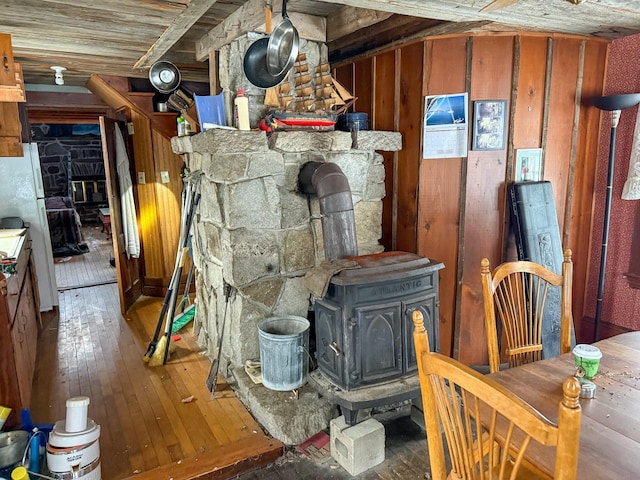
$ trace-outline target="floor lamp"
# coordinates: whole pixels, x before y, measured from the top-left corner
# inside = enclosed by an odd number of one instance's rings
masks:
[[[598,109],[611,112],[611,129],[609,151],[608,171],[604,218],[602,240],[602,249],[601,253],[597,299],[594,333],[594,342],[599,340],[605,273],[609,230],[611,203],[614,171],[616,132],[621,112],[621,110],[628,108],[640,103],[640,94],[620,94],[593,98],[592,97],[591,102]]]

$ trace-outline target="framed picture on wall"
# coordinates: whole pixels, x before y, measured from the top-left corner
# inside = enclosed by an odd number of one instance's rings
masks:
[[[480,100],[474,102],[473,142],[472,147],[473,150],[503,150],[505,147],[506,123],[506,116],[507,100]]]
[[[514,182],[532,181],[539,181],[543,179],[542,170],[542,162],[543,148],[537,148],[533,149],[516,149],[516,161],[514,175]]]

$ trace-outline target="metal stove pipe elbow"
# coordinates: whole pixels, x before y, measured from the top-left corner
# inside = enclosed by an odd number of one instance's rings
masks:
[[[304,193],[311,194],[317,194],[319,200],[322,217],[323,237],[325,256],[329,261],[358,255],[354,213],[351,192],[348,180],[338,165],[333,163],[309,162],[302,167],[298,177],[300,190]]]

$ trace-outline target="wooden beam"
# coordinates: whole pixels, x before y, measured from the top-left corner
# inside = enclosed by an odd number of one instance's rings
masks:
[[[388,12],[383,12],[376,10],[356,8],[350,6],[346,6],[327,16],[327,22],[326,41],[329,42],[353,33],[358,30],[373,25],[389,18],[392,14]]]
[[[631,9],[623,6],[616,12],[617,7],[603,6],[594,2],[586,2],[581,5],[571,5],[567,2],[532,2],[523,0],[507,8],[491,11],[482,11],[484,7],[491,3],[491,0],[485,0],[477,2],[464,2],[460,0],[440,0],[436,1],[408,0],[323,0],[323,2],[404,15],[452,22],[491,21],[514,26],[520,29],[537,31],[542,27],[547,31],[588,35],[594,33],[593,26],[587,27],[596,12],[608,20],[613,15],[626,18],[633,14]],[[603,26],[598,33],[599,36],[609,36],[611,29]],[[540,26],[535,22],[531,22],[531,18],[544,19]],[[589,5],[589,9],[580,7]]]
[[[508,7],[516,3],[519,0],[493,0],[491,3],[481,9],[481,11],[486,12],[497,10]]]
[[[288,16],[291,22],[295,27],[299,34],[300,39],[304,39],[324,43],[326,42],[327,18],[323,17],[295,12],[290,12]],[[277,15],[274,15],[272,21],[274,28],[279,24],[282,19],[281,13]],[[266,33],[265,23],[263,23],[254,31]]]
[[[219,87],[218,60],[218,53],[212,50],[209,54],[209,79],[210,95],[217,95]]]
[[[153,63],[162,58],[173,45],[182,38],[185,33],[204,15],[217,0],[191,0],[187,7],[167,28],[160,37],[139,60],[135,63],[134,68],[139,68],[150,67]]]
[[[100,110],[90,111],[91,110],[75,111],[68,110],[58,111],[50,109],[40,108],[28,109],[28,120],[29,124],[47,123],[56,124],[95,124],[99,123],[99,116],[108,116],[108,106]]]
[[[388,19],[347,36],[341,38],[328,44],[329,52],[329,62],[334,63],[358,56],[365,53],[370,54],[379,50],[397,47],[423,37],[459,34],[479,30],[490,22],[485,21],[475,22],[440,22],[435,20],[423,19],[399,15],[394,15]]]
[[[483,2],[467,2],[467,5],[461,5],[459,1],[453,0],[443,0],[426,2],[422,0],[395,0],[391,2],[388,0],[322,0],[326,3],[330,3],[344,5],[357,8],[378,10],[378,11],[418,17],[452,21],[465,21],[476,20],[483,17],[479,12],[480,8],[483,6]],[[491,16],[487,13],[485,17],[489,18]]]
[[[265,0],[248,0],[245,4],[230,15],[226,19],[196,41],[196,60],[203,61],[207,59],[210,51],[216,51],[248,31],[254,31],[261,25],[265,24]],[[271,5],[274,11],[277,7],[281,12],[282,4],[282,0],[273,0]]]
[[[138,106],[119,91],[118,86],[121,79],[117,77],[102,76],[93,74],[86,83],[85,87],[90,90],[93,94],[97,96],[110,107],[115,110],[119,110],[125,108],[136,111],[141,115],[145,114]]]
[[[56,92],[34,91],[27,91],[27,109],[38,109],[46,108],[59,110],[62,109],[85,110],[106,109],[107,105],[97,96],[91,93],[80,93],[66,92],[62,93]]]

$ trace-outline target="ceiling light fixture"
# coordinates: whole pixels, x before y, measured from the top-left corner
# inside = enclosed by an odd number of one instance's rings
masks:
[[[51,69],[55,71],[55,83],[58,85],[64,85],[64,81],[63,74],[62,72],[68,70],[64,67],[60,66],[52,66]]]

